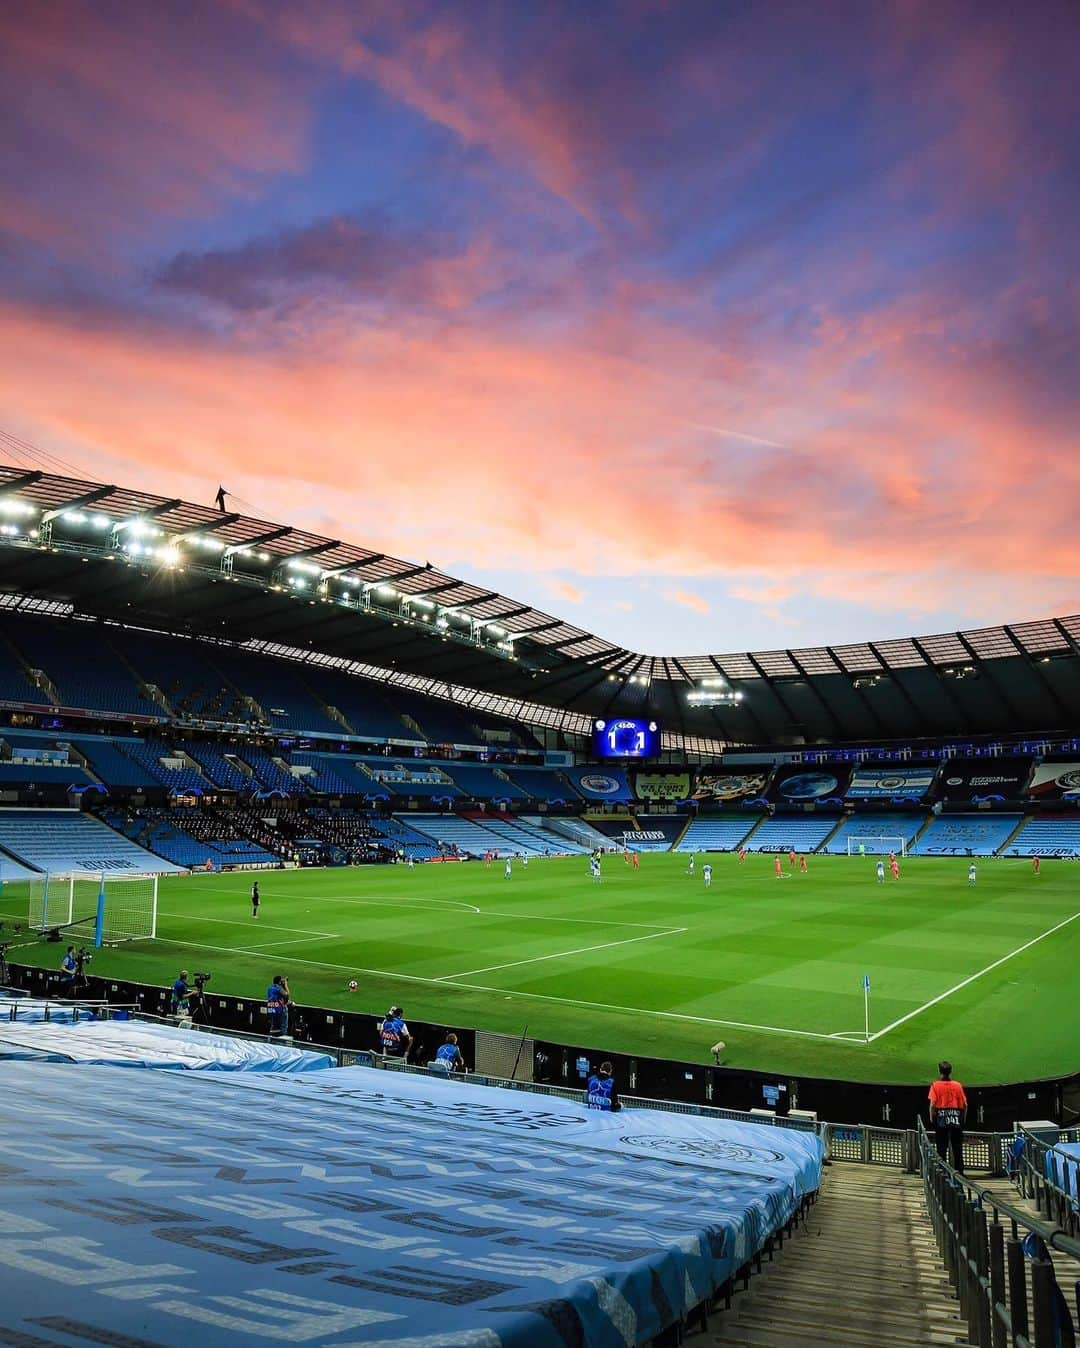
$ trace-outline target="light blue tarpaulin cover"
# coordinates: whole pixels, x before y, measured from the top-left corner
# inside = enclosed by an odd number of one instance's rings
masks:
[[[283,1045],[216,1036],[190,1029],[128,1021],[81,1021],[75,1024],[0,1022],[0,1058],[195,1071],[228,1072],[290,1073],[323,1070],[335,1065],[330,1055]]]
[[[720,1285],[818,1183],[822,1148],[814,1135],[634,1109],[611,1116],[588,1112],[575,1102],[358,1068],[288,1077],[137,1072],[33,1062],[4,1063],[0,1110],[6,1172],[0,1205],[0,1341],[30,1343],[63,1335],[65,1344],[138,1343],[145,1348],[191,1342],[245,1348],[284,1344],[412,1348],[621,1348],[647,1342]]]

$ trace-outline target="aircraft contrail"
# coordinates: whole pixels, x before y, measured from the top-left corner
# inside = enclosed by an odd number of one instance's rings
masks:
[[[787,450],[789,446],[761,437],[737,431],[732,429],[693,422],[687,422],[686,424],[709,432],[716,435],[735,438],[749,442]]]

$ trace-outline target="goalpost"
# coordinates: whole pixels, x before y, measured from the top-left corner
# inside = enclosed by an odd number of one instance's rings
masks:
[[[846,838],[848,856],[898,854],[906,857],[906,839],[900,835],[850,835]]]
[[[29,888],[28,926],[39,932],[62,928],[74,936],[98,946],[156,937],[158,886],[158,875],[138,874],[75,873],[68,875],[47,875],[25,882]]]

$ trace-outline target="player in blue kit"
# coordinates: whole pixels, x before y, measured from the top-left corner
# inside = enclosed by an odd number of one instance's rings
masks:
[[[876,874],[878,883],[885,883],[885,870],[884,861],[879,859],[876,864]]]
[[[705,887],[710,889],[712,880],[712,864],[706,863],[703,867],[702,871]]]

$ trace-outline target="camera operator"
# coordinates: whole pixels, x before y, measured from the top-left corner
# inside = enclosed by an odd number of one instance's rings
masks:
[[[267,1011],[270,1036],[277,1037],[285,1035],[288,1031],[290,993],[286,975],[276,974],[267,991]]]
[[[84,946],[74,951],[74,957],[75,967],[73,983],[73,988],[76,993],[85,991],[89,986],[89,981],[84,967],[93,959]]]
[[[209,1010],[205,994],[205,985],[211,978],[210,973],[196,972],[193,977],[188,996],[188,1013],[193,1024],[207,1024],[209,1020]]]
[[[185,1017],[189,1015],[189,1001],[191,989],[188,981],[190,976],[187,970],[182,970],[172,986],[170,1008],[170,1015]]]
[[[61,993],[73,991],[77,966],[74,946],[69,945],[60,965],[59,973],[60,989]]]

